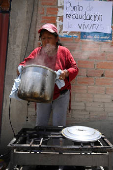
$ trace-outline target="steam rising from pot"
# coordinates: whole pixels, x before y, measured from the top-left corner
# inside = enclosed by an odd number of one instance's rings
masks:
[[[41,53],[36,54],[35,58],[30,60],[31,61],[27,61],[26,64],[27,65],[32,65],[32,64],[45,66],[50,68],[53,69],[54,69],[55,63],[56,58],[57,50],[55,46],[50,44],[47,44],[44,48],[43,46],[40,52]]]
[[[50,44],[48,44],[44,47],[43,48],[44,52],[49,56],[47,57],[52,56],[56,53],[56,47]]]

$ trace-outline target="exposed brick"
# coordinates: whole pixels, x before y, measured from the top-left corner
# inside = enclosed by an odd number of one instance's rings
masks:
[[[80,102],[80,101],[83,102],[92,102],[93,100],[93,95],[91,94],[86,94],[88,93],[84,94],[75,94],[75,101]]]
[[[110,113],[109,113],[109,117],[111,115],[113,118],[113,103],[105,103],[105,111],[108,112],[112,112]]]
[[[107,56],[107,60],[109,61],[113,61],[113,54],[112,53],[108,55]]]
[[[75,51],[73,52],[72,50],[72,54],[77,54],[76,57],[81,60],[84,59],[82,60],[86,60],[91,59],[89,61],[99,60],[103,60],[101,61],[105,60],[105,58],[101,56],[99,58],[98,53],[97,51],[97,55],[95,52],[95,57],[93,57],[91,52],[90,54],[90,51],[88,52],[82,52],[81,50],[79,51]],[[90,57],[92,56],[92,58]]]
[[[113,78],[113,70],[106,70],[105,73],[105,77]]]
[[[80,60],[87,60],[89,58],[88,55],[90,53],[86,52],[82,52],[80,48],[80,51],[74,51],[75,54],[78,54],[78,58],[80,58]],[[73,52],[72,51],[72,53],[73,53]]]
[[[105,60],[106,58],[106,53],[102,52],[104,53],[101,53],[97,51],[98,52],[88,54],[88,58],[90,59],[97,60]]]
[[[90,103],[86,103],[86,110],[89,111],[104,111],[104,104],[100,102],[101,103],[97,102],[88,102]]]
[[[79,76],[86,76],[86,69],[79,69],[78,77]]]
[[[96,81],[96,85],[100,85],[107,86],[105,85],[109,86],[112,86],[113,84],[113,80],[112,79],[102,78],[97,78]]]
[[[82,60],[78,60],[78,67],[81,68],[94,68],[94,61],[90,61]]]
[[[68,110],[67,115],[68,116],[66,117],[71,118],[71,111],[69,112]]]
[[[106,112],[100,111],[95,111],[97,112],[93,111],[95,112],[90,112],[90,121],[94,121],[99,120],[97,121],[102,120],[106,120],[107,115]]]
[[[65,41],[65,43],[69,42],[73,42],[73,38],[71,36],[70,38],[64,37],[60,37],[60,40],[63,44]]]
[[[113,95],[113,87],[106,87],[106,94],[110,94]]]
[[[74,101],[75,103],[75,93],[71,93],[71,102],[73,102]]]
[[[71,84],[75,85],[75,81],[76,82],[74,78],[71,82]]]
[[[94,70],[90,69],[88,70],[87,71],[87,77],[103,77],[104,75],[104,71],[102,70],[96,70],[92,69]]]
[[[48,7],[46,13],[48,15],[57,15],[58,9],[59,8]]]
[[[78,43],[74,44],[76,43],[70,43],[72,42],[67,43],[67,41],[64,45],[71,51],[72,49],[73,51],[76,50],[74,51],[78,50],[79,52],[80,48],[80,44]]]
[[[72,118],[76,118],[74,119],[81,117],[79,118],[84,118],[84,115],[88,115],[90,113],[86,111],[80,111],[78,110],[74,111],[73,109],[72,114]]]
[[[72,118],[68,118],[66,121],[66,125],[68,126],[72,125],[76,125],[74,124],[77,123],[76,119]]]
[[[52,6],[57,5],[57,0],[40,0],[41,4],[41,5],[48,6]]]
[[[80,59],[81,61],[81,59],[85,60],[86,59],[87,60],[88,59],[87,55],[85,55],[80,51],[75,51],[77,50],[71,52],[75,59]]]
[[[56,17],[52,16],[42,16],[41,24],[42,23],[54,23],[55,25],[56,21]]]
[[[72,94],[73,92],[78,93],[87,93],[87,86],[82,86],[78,85],[80,86],[76,85],[72,85],[71,88]]]
[[[78,84],[82,84],[80,85],[84,84],[89,85],[94,85],[94,78],[91,78],[87,77],[89,78],[85,77],[78,77],[77,80]]]
[[[95,94],[105,94],[105,87],[95,86],[88,86],[88,93]]]
[[[101,51],[108,52],[113,52],[113,45],[111,43],[107,42],[108,43],[102,43],[101,50]]]
[[[113,74],[113,43],[109,42],[102,42],[86,41],[80,40],[80,32],[70,32],[69,35],[76,35],[79,37],[75,38],[72,37],[68,38],[60,37],[60,39],[61,43],[69,49],[78,65],[79,69],[79,73],[77,77],[71,82],[72,86],[71,92],[71,112],[67,117],[67,124],[71,124],[80,123],[88,121],[105,120],[113,118],[112,113],[113,105],[112,107],[113,91],[113,87],[112,89],[113,81],[112,82]],[[58,11],[57,4],[57,0],[40,0],[40,4],[38,12],[39,12],[39,18],[38,22],[37,27],[46,23],[53,23],[57,25],[56,21],[60,21],[63,22],[63,15],[62,17],[63,8],[59,10],[59,14]],[[33,107],[29,109],[30,115],[34,109],[34,105]],[[62,25],[60,25],[59,33],[62,34]],[[52,118],[51,121],[52,123]]]
[[[84,51],[98,51],[99,53],[100,46],[99,48],[99,44],[95,42],[96,43],[92,42],[87,42],[83,43],[82,41],[82,45],[81,50]]]
[[[71,109],[80,110],[84,110],[85,109],[85,105],[84,102],[75,102],[77,103],[73,102],[71,104]]]
[[[89,121],[89,112],[85,111],[81,111],[80,110],[78,111],[74,111],[73,109],[72,114],[72,118],[75,119],[75,124],[77,121],[77,123]]]
[[[99,62],[96,64],[96,68],[103,69],[113,69],[113,62],[109,61],[111,62],[108,61],[104,61],[106,62]]]
[[[44,15],[44,8],[42,7],[39,8],[39,13],[40,15]]]
[[[94,101],[97,102],[111,102],[111,96],[109,95],[104,95],[106,94],[103,95],[99,94],[95,94],[94,97]]]

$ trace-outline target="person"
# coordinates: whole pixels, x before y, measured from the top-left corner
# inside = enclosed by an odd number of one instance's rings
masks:
[[[65,47],[61,45],[59,38],[58,31],[55,25],[50,23],[47,23],[42,26],[38,31],[41,42],[42,43],[40,47],[38,47],[32,51],[30,55],[22,62],[19,64],[24,66],[28,64],[36,64],[45,66],[55,71],[61,70],[61,73],[59,77],[60,80],[64,80],[65,84],[64,86],[60,88],[59,88],[56,83],[54,89],[53,99],[51,103],[37,103],[37,111],[36,126],[48,126],[49,118],[52,110],[53,114],[53,126],[66,126],[66,120],[67,110],[69,105],[71,89],[71,82],[77,75],[79,70],[75,61],[69,50]]]

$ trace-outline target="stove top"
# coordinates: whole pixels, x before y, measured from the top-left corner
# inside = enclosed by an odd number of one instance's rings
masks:
[[[77,142],[69,139],[63,136],[61,132],[64,127],[37,127],[33,128],[23,128],[9,144],[9,145],[7,146],[12,147],[21,151],[40,152],[57,152],[66,153],[71,152],[73,153],[78,151],[78,152],[82,151],[101,152],[105,152],[112,147],[112,144],[106,139],[104,135],[98,140],[94,142]]]
[[[77,169],[78,166],[82,168],[82,170],[84,166],[109,166],[109,170],[111,170],[112,164],[113,150],[113,146],[107,138],[102,134],[100,139],[96,141],[92,142],[77,142],[69,139],[62,135],[62,129],[66,128],[64,127],[42,127],[38,126],[34,128],[25,128],[21,129],[15,137],[11,141],[8,145],[11,149],[11,166],[10,170],[14,167],[14,164],[25,165],[37,165],[39,170],[40,166],[42,168],[46,168],[46,166],[50,166],[50,168],[49,169],[54,167],[54,170],[58,166],[62,166],[63,164],[63,170],[70,169]]]
[[[35,170],[85,170],[85,167],[81,166],[77,167],[78,166],[59,166],[61,167],[57,166],[36,166]]]

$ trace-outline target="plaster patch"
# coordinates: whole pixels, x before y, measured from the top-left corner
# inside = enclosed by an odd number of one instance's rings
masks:
[[[63,16],[63,9],[62,8],[58,8],[58,11],[57,16]]]
[[[62,31],[61,29],[61,25],[62,27],[63,23],[58,16],[56,21],[57,25],[57,29],[60,35]],[[61,30],[61,31],[60,32],[60,30]]]
[[[78,38],[78,36],[77,35],[73,35],[61,34],[63,35],[59,35],[59,37],[72,38]]]
[[[63,6],[64,4],[64,0],[58,0],[58,6]]]

